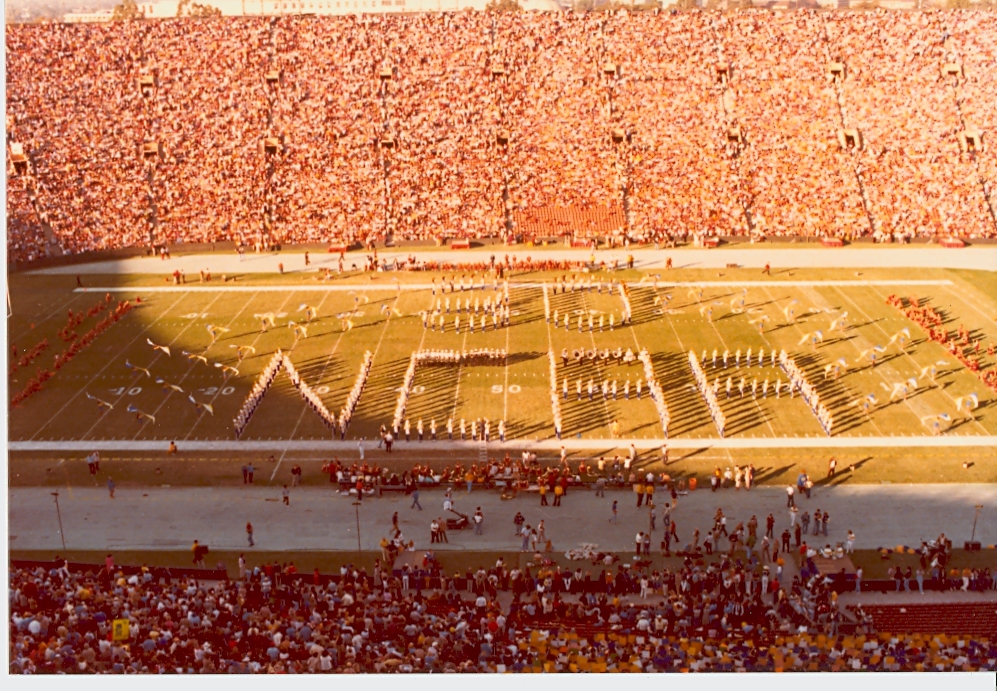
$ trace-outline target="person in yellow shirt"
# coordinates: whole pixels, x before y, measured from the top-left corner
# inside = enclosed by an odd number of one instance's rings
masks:
[[[650,505],[652,501],[655,490],[653,483],[647,483],[645,486],[645,499],[647,504]]]
[[[556,484],[554,490],[555,496],[553,506],[561,506],[561,499],[564,493],[564,489],[561,484]]]
[[[547,487],[544,482],[540,482],[539,486],[540,500],[540,506],[548,506],[547,496],[546,498],[547,491]]]
[[[642,506],[645,494],[645,487],[642,481],[638,481],[634,486],[634,490],[637,496],[637,508]]]
[[[472,470],[468,470],[465,476],[465,480],[467,484],[467,493],[471,493],[474,480],[474,474]]]

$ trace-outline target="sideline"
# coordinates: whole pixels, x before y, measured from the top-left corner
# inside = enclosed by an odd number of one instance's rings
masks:
[[[684,248],[656,249],[649,248],[577,249],[558,247],[494,246],[469,253],[434,247],[407,247],[378,249],[379,257],[401,258],[415,255],[419,261],[487,266],[491,255],[554,261],[586,262],[594,258],[611,266],[615,261],[622,265],[632,256],[636,267],[642,270],[664,270],[669,257],[675,268],[717,269],[722,271],[735,262],[739,268],[760,269],[768,263],[774,268],[798,270],[835,268],[848,269],[922,268],[997,271],[997,245],[978,245],[963,249],[944,249],[937,245],[871,246],[852,246],[841,248],[806,247],[764,243],[760,245],[733,245],[716,248]],[[289,249],[283,253],[270,253],[248,256],[241,261],[234,252],[183,254],[164,260],[147,257],[108,259],[30,270],[31,274],[149,274],[168,275],[181,268],[193,276],[208,265],[215,274],[279,273],[281,263],[288,262],[283,274],[301,274],[314,272],[322,268],[338,268],[339,254],[311,251],[311,265],[306,268],[301,260],[303,252]],[[358,249],[347,255],[349,261],[359,265],[369,253]]]
[[[671,449],[834,449],[857,448],[970,448],[974,447],[997,448],[997,435],[957,435],[948,437],[942,436],[887,436],[763,438],[636,439],[612,438],[530,440],[512,439],[505,442],[491,441],[486,445],[497,450],[530,449],[557,451],[562,446],[570,450],[585,450],[603,448],[623,448],[632,443],[637,449],[657,449],[666,444]],[[356,449],[356,440],[191,440],[182,444],[182,451],[345,451]],[[8,441],[8,450],[18,452],[45,452],[124,451],[165,452],[168,440],[95,440],[75,441]],[[398,443],[398,451],[403,453],[411,445],[413,450],[447,451],[456,449],[473,450],[480,447],[480,442],[425,441],[421,442]]]
[[[432,284],[418,283],[387,285],[365,285],[361,283],[342,283],[333,285],[256,285],[234,286],[205,286],[201,284],[185,284],[181,286],[88,287],[73,289],[77,293],[161,293],[210,291],[225,292],[286,292],[291,291],[314,292],[328,292],[332,291],[361,293],[371,291],[423,291],[440,287]],[[813,280],[791,281],[709,281],[671,282],[659,280],[658,289],[686,287],[822,287],[917,286],[951,287],[955,284],[950,280]],[[510,282],[510,288],[543,288],[543,282]],[[646,281],[628,283],[632,286],[646,285]]]

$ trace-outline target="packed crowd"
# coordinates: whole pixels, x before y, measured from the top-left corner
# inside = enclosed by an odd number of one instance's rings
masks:
[[[335,577],[299,573],[293,564],[267,563],[251,567],[240,557],[238,580],[209,582],[167,577],[148,568],[122,570],[109,556],[107,567],[79,573],[61,558],[48,567],[10,569],[10,672],[19,674],[254,673],[355,673],[579,671],[713,671],[994,669],[997,648],[985,638],[881,637],[861,610],[846,634],[834,593],[819,576],[782,585],[768,573],[759,577],[729,558],[701,569],[690,562],[675,571],[603,567],[602,573],[565,569],[547,562],[522,569],[503,563],[449,577],[430,550],[413,567],[395,571],[379,560],[371,572],[349,564]],[[499,589],[513,592],[511,605],[499,605]],[[426,575],[441,579],[426,590]]]
[[[990,12],[769,13],[759,10],[725,13],[466,13],[261,17],[98,24],[8,25],[8,141],[23,144],[30,165],[10,178],[8,238],[13,258],[28,260],[44,252],[46,226],[67,252],[167,243],[230,240],[252,244],[267,236],[286,243],[503,236],[515,230],[514,214],[552,208],[628,208],[625,224],[614,232],[639,240],[734,234],[870,236],[888,242],[922,236],[993,237],[997,232],[988,190],[997,178],[997,155],[962,135],[992,120],[997,87],[980,77],[994,60],[994,18]]]

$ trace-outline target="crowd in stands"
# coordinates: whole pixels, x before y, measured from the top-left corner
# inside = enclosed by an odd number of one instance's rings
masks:
[[[994,670],[997,647],[984,637],[878,635],[860,609],[846,618],[836,605],[836,596],[821,576],[797,577],[783,586],[766,574],[758,578],[738,560],[724,559],[701,569],[687,556],[681,569],[656,571],[634,565],[574,570],[543,561],[521,569],[503,562],[450,576],[442,570],[432,551],[414,565],[395,570],[378,559],[372,570],[343,565],[337,575],[299,574],[293,563],[251,566],[240,556],[238,580],[199,581],[189,575],[176,577],[162,569],[117,567],[109,554],[106,565],[82,570],[59,558],[48,567],[10,568],[10,672],[15,674],[64,673],[357,673],[577,671],[659,671],[670,672],[822,670]],[[499,604],[498,590],[513,593],[510,605]]]
[[[884,242],[947,234],[973,238],[997,236],[992,195],[997,169],[995,148],[962,136],[993,123],[997,84],[990,78],[997,18],[990,12],[749,12],[479,13],[257,17],[94,24],[7,25],[7,142],[23,144],[29,166],[9,164],[8,236],[12,259],[36,258],[44,249],[46,228],[66,252],[168,243],[231,240],[245,244],[493,237],[516,232],[516,219],[567,218],[601,208],[620,225],[609,233],[646,241],[707,235],[871,236]]]

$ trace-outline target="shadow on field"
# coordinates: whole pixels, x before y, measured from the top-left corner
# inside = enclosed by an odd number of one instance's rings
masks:
[[[835,475],[823,478],[815,482],[815,485],[819,487],[834,487],[839,486],[848,482],[851,476],[852,469],[857,470],[873,460],[873,456],[866,456],[866,457],[851,465],[847,468],[837,468]]]

